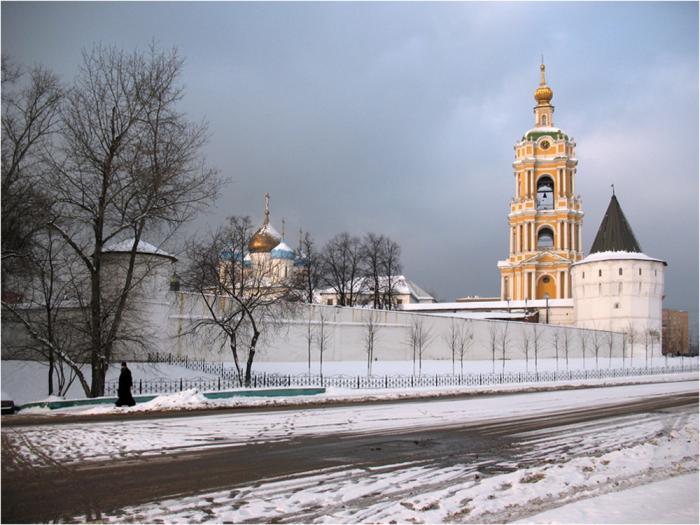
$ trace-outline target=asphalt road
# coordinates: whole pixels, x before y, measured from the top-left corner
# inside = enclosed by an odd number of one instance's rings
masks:
[[[698,397],[696,393],[670,395],[576,411],[556,412],[540,415],[425,429],[419,431],[395,433],[386,432],[295,438],[288,440],[110,461],[36,468],[32,465],[18,463],[18,455],[13,453],[11,440],[3,432],[2,455],[2,523],[44,522],[69,519],[81,515],[87,520],[99,520],[102,513],[167,497],[234,488],[270,478],[340,466],[356,467],[383,466],[409,461],[420,461],[447,465],[479,461],[479,471],[486,474],[502,472],[519,457],[513,443],[513,434],[614,417],[685,407],[697,410]],[[528,458],[534,465],[539,459]]]

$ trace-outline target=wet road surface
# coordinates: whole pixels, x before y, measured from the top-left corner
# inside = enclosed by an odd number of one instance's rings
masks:
[[[343,466],[354,468],[379,467],[405,462],[425,462],[433,465],[478,464],[480,473],[501,472],[534,464],[543,459],[518,445],[515,435],[533,430],[552,429],[566,425],[597,421],[615,417],[692,407],[697,411],[698,392],[663,396],[582,410],[559,412],[513,419],[494,420],[412,431],[367,433],[295,438],[268,442],[117,460],[63,465],[46,458],[52,465],[39,467],[21,462],[19,454],[13,454],[13,443],[3,432],[2,455],[2,522],[43,522],[80,516],[89,519],[100,519],[101,513],[112,512],[123,507],[167,497],[234,488],[271,478]],[[587,453],[567,446],[566,453],[572,455]]]

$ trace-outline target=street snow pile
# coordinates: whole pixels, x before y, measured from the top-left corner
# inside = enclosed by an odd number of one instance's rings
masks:
[[[698,473],[691,473],[633,488],[607,494],[591,499],[576,502],[526,518],[515,523],[578,523],[587,524],[610,523],[682,523],[693,524],[699,521],[698,503],[699,481]]]
[[[548,430],[522,433],[516,446],[524,446],[540,452],[563,442],[573,448],[579,447],[579,454],[552,455],[534,467],[524,468],[518,464],[502,465],[502,472],[491,475],[478,463],[448,466],[405,464],[366,468],[340,468],[309,472],[300,476],[272,479],[228,490],[162,500],[121,509],[118,513],[100,515],[103,522],[158,522],[162,520],[172,523],[229,522],[268,522],[273,521],[315,523],[432,523],[455,522],[501,523],[520,519],[530,523],[529,516],[550,508],[577,501],[583,511],[570,515],[561,510],[545,520],[568,523],[582,521],[599,502],[582,500],[607,494],[613,505],[622,500],[614,492],[689,473],[672,486],[690,506],[678,509],[665,516],[670,522],[697,521],[697,494],[683,487],[682,482],[697,490],[698,447],[698,415],[693,413],[680,418],[677,414],[654,422],[641,418],[630,426],[630,433],[639,434],[646,442],[629,445],[618,434],[619,427],[592,428],[581,444],[574,427],[585,425],[571,425],[571,435],[565,430],[553,438]],[[627,501],[612,517],[630,517],[624,513],[634,502]],[[645,490],[645,497],[655,501],[661,494]],[[657,512],[645,518],[651,522],[659,522]]]

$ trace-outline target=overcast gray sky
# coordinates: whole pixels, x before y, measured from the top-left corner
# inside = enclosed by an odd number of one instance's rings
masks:
[[[286,217],[289,244],[295,246],[300,225],[321,242],[341,231],[386,233],[401,243],[406,275],[445,301],[470,294],[491,296],[500,293],[496,262],[508,255],[507,214],[514,187],[512,176],[513,144],[533,123],[533,92],[539,82],[539,56],[544,53],[548,82],[554,91],[555,123],[576,139],[579,162],[577,187],[584,204],[584,249],[588,251],[609,199],[611,183],[645,253],[668,260],[666,306],[690,310],[696,324],[698,304],[698,3],[12,3],[2,2],[2,52],[21,64],[46,64],[69,82],[77,71],[81,50],[99,42],[127,49],[144,48],[154,38],[162,48],[177,47],[186,61],[184,110],[194,119],[206,118],[213,136],[206,150],[207,160],[231,181],[212,211],[191,227],[202,231],[232,214],[250,214],[256,223],[262,219],[263,193],[271,192],[273,222],[279,230]]]

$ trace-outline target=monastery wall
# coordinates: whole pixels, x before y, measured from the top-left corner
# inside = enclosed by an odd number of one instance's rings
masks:
[[[394,360],[409,361],[413,359],[412,331],[420,326],[428,335],[422,358],[426,360],[451,359],[451,350],[448,341],[453,325],[472,335],[464,360],[490,360],[495,346],[496,357],[500,358],[505,343],[506,359],[525,359],[526,340],[529,341],[529,357],[534,359],[534,338],[538,338],[538,358],[554,358],[557,352],[562,360],[568,343],[569,358],[580,358],[585,345],[586,358],[594,358],[594,348],[597,343],[600,357],[609,356],[611,340],[613,357],[621,357],[623,350],[623,334],[561,326],[505,321],[463,319],[404,312],[303,304],[286,313],[282,318],[263,320],[261,324],[263,334],[258,343],[257,361],[307,361],[311,337],[311,359],[316,363],[319,359],[319,339],[322,328],[327,338],[323,361],[362,361],[367,359],[366,342],[371,318],[376,328],[374,356],[376,360]],[[193,293],[170,293],[173,297],[168,323],[169,336],[165,346],[159,350],[180,356],[217,361],[232,361],[231,350],[216,328],[204,329],[195,334],[190,333],[192,326],[208,315],[202,299]],[[644,356],[644,349],[638,347],[634,354]],[[629,358],[629,348],[625,348],[625,355]],[[247,342],[242,337],[241,346]]]

